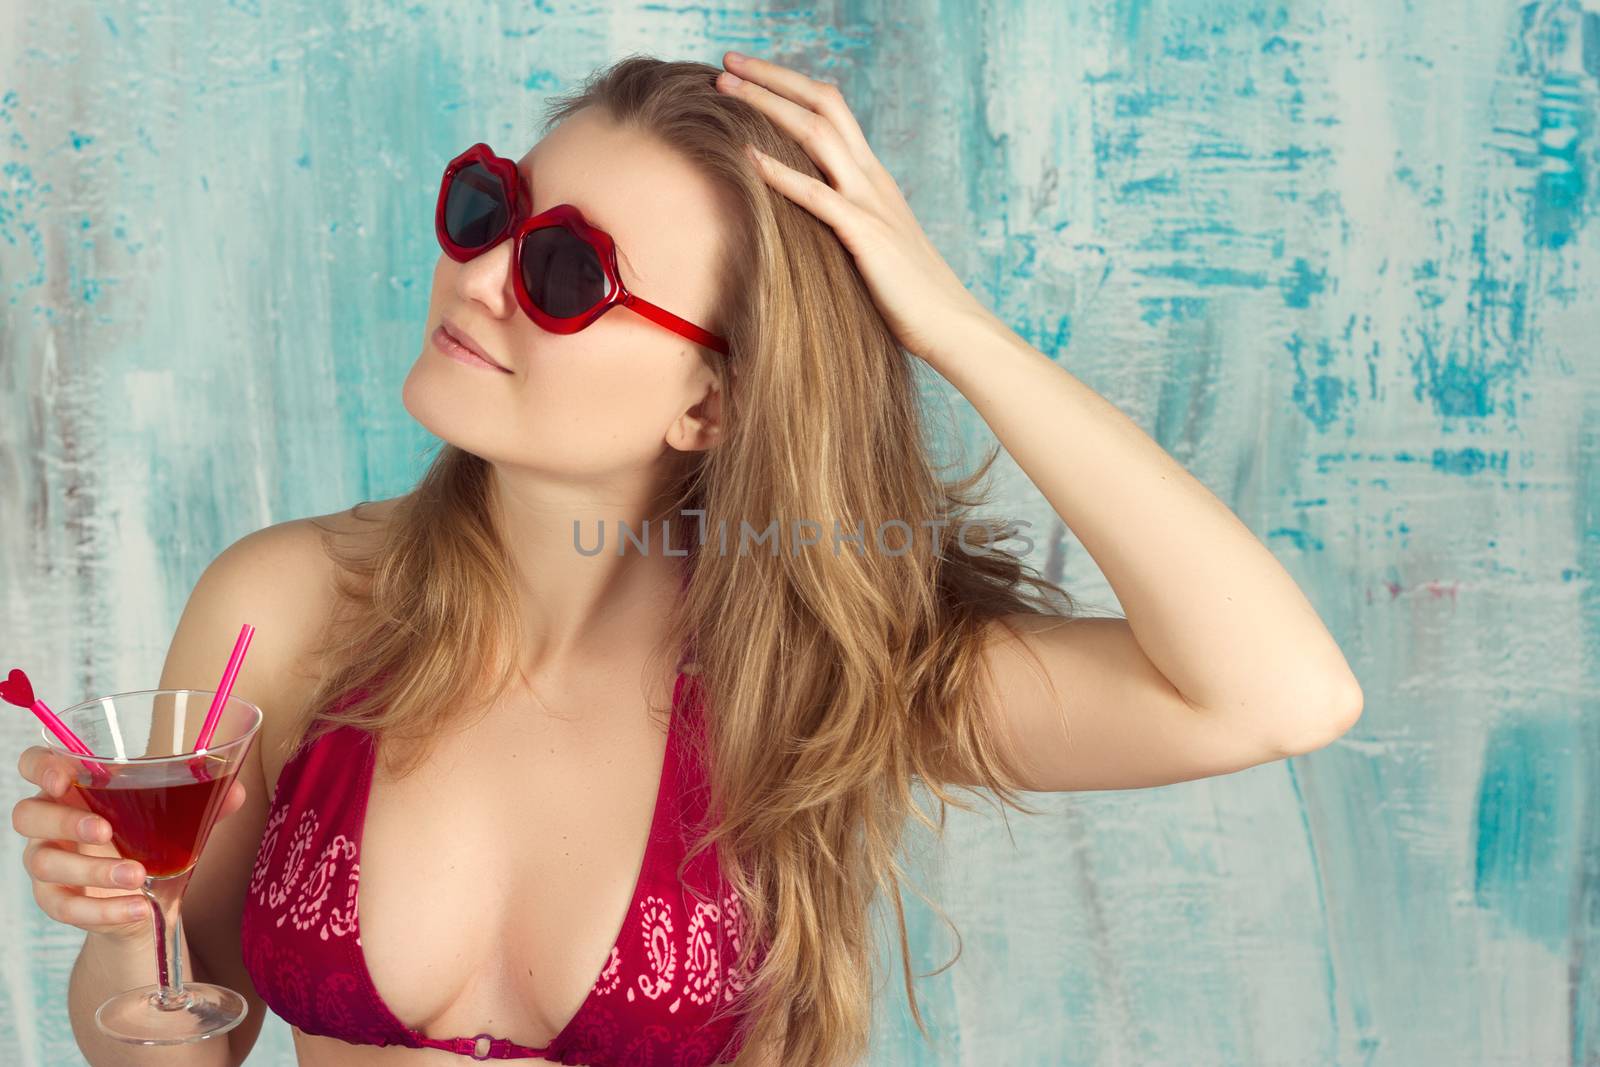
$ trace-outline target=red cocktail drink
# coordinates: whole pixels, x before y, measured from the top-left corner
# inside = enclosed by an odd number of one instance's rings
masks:
[[[113,828],[112,843],[122,857],[139,861],[151,877],[169,877],[190,870],[197,858],[205,836],[228,792],[238,765],[228,768],[225,760],[206,758],[206,780],[197,782],[185,767],[174,767],[183,774],[169,783],[141,784],[136,776],[120,773],[116,764],[111,765],[111,780],[102,786],[74,783],[90,809],[105,818]]]
[[[50,750],[75,766],[74,783],[89,808],[111,823],[113,846],[122,857],[140,861],[147,873],[140,893],[151,901],[158,983],[120,993],[101,1005],[94,1018],[101,1031],[119,1040],[140,1045],[191,1044],[232,1030],[247,1016],[247,1003],[238,992],[213,983],[184,983],[181,972],[181,900],[232,783],[252,748],[262,721],[260,708],[231,694],[222,701],[213,733],[203,753],[197,746],[215,691],[167,689],[114,694],[90,700],[59,713],[59,717],[90,751],[86,754],[69,751],[48,731],[40,729]]]

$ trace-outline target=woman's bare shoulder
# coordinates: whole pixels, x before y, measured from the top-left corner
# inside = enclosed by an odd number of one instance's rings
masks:
[[[354,550],[359,555],[380,542],[392,509],[402,498],[364,502],[340,511],[282,521],[252,532],[230,546],[224,554],[236,557],[233,566],[249,574],[249,584],[256,589],[276,588],[278,595],[261,598],[266,602],[285,606],[272,621],[281,628],[300,674],[316,675],[315,665],[304,661],[317,644],[320,628],[336,615],[339,604],[339,570],[335,554]]]
[[[404,495],[385,499],[363,501],[340,511],[292,520],[278,525],[299,531],[318,530],[333,532],[340,536],[374,537],[381,536],[396,506],[404,500]]]
[[[240,612],[257,630],[250,659],[240,677],[240,685],[249,682],[272,711],[262,726],[263,738],[275,752],[281,733],[298,720],[324,674],[326,645],[346,608],[340,589],[347,584],[334,555],[352,551],[361,554],[378,543],[390,514],[401,498],[364,502],[340,511],[282,521],[244,535],[226,548],[200,582],[209,588],[204,597],[191,596],[191,602],[217,603],[216,611],[193,606],[185,611],[198,613],[195,625],[208,632],[237,633],[238,621],[224,623],[212,617],[225,608],[229,620]],[[208,647],[204,655],[207,664],[226,653]],[[266,769],[269,786],[276,776],[276,764]]]
[[[377,501],[364,501],[340,511],[283,521],[253,532],[239,542],[240,547],[248,545],[258,565],[271,566],[283,562],[285,554],[303,567],[316,569],[319,574],[326,574],[335,566],[335,560],[330,549],[330,539],[338,541],[341,548],[365,548],[380,542],[394,508],[404,497],[396,497]]]

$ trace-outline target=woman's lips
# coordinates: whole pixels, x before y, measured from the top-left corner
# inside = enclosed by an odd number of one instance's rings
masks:
[[[447,328],[446,323],[441,322],[432,335],[432,343],[447,357],[466,365],[492,369],[509,374],[509,369],[498,365],[483,354],[479,348],[468,339],[459,336]]]

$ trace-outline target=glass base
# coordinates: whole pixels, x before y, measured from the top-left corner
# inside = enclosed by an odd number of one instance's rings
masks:
[[[101,1031],[118,1040],[141,1045],[172,1045],[193,1043],[228,1032],[245,1019],[249,1008],[243,997],[231,989],[208,983],[186,983],[176,1001],[169,1006],[162,1006],[159,986],[152,985],[136,988],[112,997],[97,1010],[95,1020]]]

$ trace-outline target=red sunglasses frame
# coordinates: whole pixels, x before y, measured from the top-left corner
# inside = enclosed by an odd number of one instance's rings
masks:
[[[452,159],[443,173],[436,208],[436,235],[445,253],[458,262],[466,262],[495,247],[509,236],[514,241],[510,272],[520,307],[536,324],[549,331],[568,335],[584,329],[615,306],[627,307],[663,327],[727,356],[730,351],[726,340],[628,291],[619,273],[614,240],[608,233],[589,224],[575,206],[563,203],[528,218],[530,207],[515,161],[498,155],[481,141]],[[563,226],[593,248],[608,282],[606,295],[584,312],[570,317],[552,316],[536,305],[525,286],[520,265],[523,239],[529,232],[551,226]],[[511,209],[506,227],[483,246],[470,247],[457,244],[448,236],[445,219],[446,202],[452,180],[459,171],[476,162],[498,177]]]

